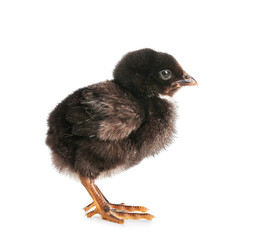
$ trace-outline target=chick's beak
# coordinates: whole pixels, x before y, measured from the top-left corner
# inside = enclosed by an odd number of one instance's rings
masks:
[[[198,85],[197,81],[192,77],[185,72],[184,71],[183,77],[184,78],[175,82],[174,83],[175,86],[193,86]]]
[[[168,87],[165,94],[170,96],[172,97],[175,93],[177,91],[182,87],[185,86],[193,86],[198,85],[197,81],[192,77],[185,72],[184,71],[182,78],[179,80],[173,82],[169,88]]]

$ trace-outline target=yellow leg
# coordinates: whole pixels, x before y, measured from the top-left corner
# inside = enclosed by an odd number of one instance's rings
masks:
[[[108,202],[108,201],[104,196],[96,185],[95,185],[93,180],[88,178],[84,178],[80,176],[81,183],[82,183],[85,188],[86,188],[93,200],[93,202],[83,209],[86,211],[88,211],[94,207],[95,207],[95,209],[87,213],[87,217],[91,217],[96,214],[100,214],[102,218],[102,219],[122,224],[124,223],[124,219],[145,219],[150,220],[155,217],[154,216],[150,214],[146,213],[129,213],[132,212],[138,211],[142,212],[146,212],[148,210],[146,207],[140,206],[132,206],[121,204],[112,204]]]

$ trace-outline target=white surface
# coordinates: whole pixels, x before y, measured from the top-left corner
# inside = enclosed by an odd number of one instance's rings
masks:
[[[253,144],[254,128],[253,105],[254,101],[253,92],[254,83],[253,70],[253,21],[254,23],[252,1],[124,1],[0,1],[0,68],[1,90],[0,98],[1,110],[1,165],[0,172],[1,195],[0,214],[1,224],[0,239],[99,239],[103,237],[107,239],[152,239],[156,238],[171,239],[246,239],[254,239],[254,163]],[[153,221],[127,221],[123,226],[103,221],[98,217],[87,219],[81,209],[92,201],[81,184],[58,174],[52,167],[48,148],[44,144],[45,134],[47,129],[46,122],[48,114],[59,101],[78,88],[110,78],[114,66],[124,53],[144,47],[148,47],[173,54],[184,69],[198,81],[199,87],[188,87],[178,92],[175,97],[179,105],[178,136],[173,145],[154,158],[149,158],[133,169],[108,179],[98,181],[98,185],[110,201],[117,203],[139,204],[147,206],[156,217]]]

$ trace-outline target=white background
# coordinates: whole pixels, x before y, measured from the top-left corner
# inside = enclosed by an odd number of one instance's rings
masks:
[[[1,91],[0,95],[1,113],[1,165],[0,172],[1,196],[0,201],[1,239],[109,239],[206,239],[254,239],[254,163],[253,144],[254,128],[253,105],[254,101],[253,92],[254,83],[253,62],[254,51],[253,22],[254,22],[252,1],[109,1],[13,1],[9,0],[0,2],[0,69]],[[153,221],[126,221],[123,226],[104,221],[97,215],[90,219],[86,218],[82,208],[92,201],[80,183],[57,173],[51,165],[50,153],[44,142],[47,128],[46,123],[47,116],[54,106],[70,93],[78,88],[101,81],[112,78],[112,71],[116,63],[126,52],[138,49],[148,47],[174,55],[184,69],[198,81],[199,87],[187,87],[177,93],[175,97],[179,106],[178,134],[174,143],[156,157],[147,159],[134,168],[108,179],[100,180],[97,183],[108,199],[115,203],[139,204],[147,206],[156,217]]]

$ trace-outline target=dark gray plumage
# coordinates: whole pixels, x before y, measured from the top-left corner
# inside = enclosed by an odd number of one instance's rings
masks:
[[[162,94],[171,96],[183,86],[196,84],[195,80],[186,74],[174,58],[170,55],[149,49],[142,49],[137,51],[129,53],[119,62],[114,71],[114,79],[110,81],[105,81],[77,90],[61,102],[51,113],[48,120],[49,129],[46,142],[52,151],[53,163],[59,171],[66,170],[70,172],[77,173],[84,178],[94,179],[103,174],[109,173],[117,168],[126,169],[137,164],[146,157],[157,153],[172,141],[175,130],[176,109],[173,103],[160,97]]]

